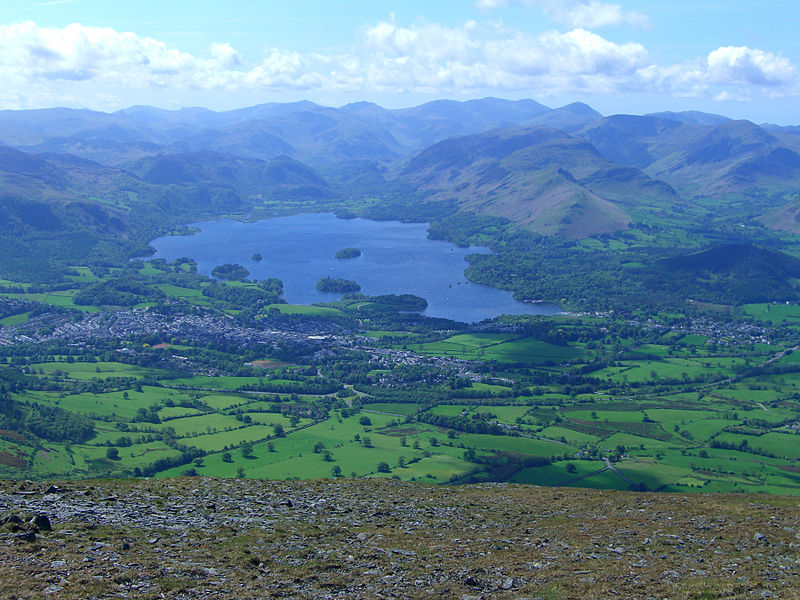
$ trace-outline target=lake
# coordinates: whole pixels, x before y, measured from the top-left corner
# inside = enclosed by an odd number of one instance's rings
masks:
[[[469,282],[463,274],[468,264],[465,257],[469,254],[490,252],[484,247],[458,248],[451,243],[427,239],[427,224],[358,219],[339,219],[327,212],[273,218],[251,222],[217,220],[191,224],[200,232],[189,236],[166,236],[150,242],[157,251],[154,257],[169,260],[187,256],[197,261],[199,272],[208,275],[215,266],[227,263],[240,263],[248,269],[252,279],[278,278],[284,282],[285,299],[292,304],[308,304],[337,300],[341,294],[319,292],[315,283],[324,276],[354,280],[361,285],[363,293],[371,295],[408,293],[423,297],[429,302],[423,314],[466,322],[474,322],[504,314],[557,314],[561,309],[554,305],[537,305],[515,301],[510,292]],[[360,248],[362,255],[351,259],[336,259],[333,254],[346,247]],[[257,252],[264,257],[260,262],[252,261],[250,257]]]

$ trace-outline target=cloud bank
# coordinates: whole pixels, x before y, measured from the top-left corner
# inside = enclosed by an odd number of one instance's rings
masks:
[[[4,82],[0,102],[13,108],[70,103],[98,105],[121,93],[131,97],[136,90],[161,90],[186,93],[197,90],[276,92],[298,91],[308,93],[337,91],[363,95],[373,92],[455,95],[485,93],[525,93],[539,98],[574,93],[597,94],[662,94],[719,99],[794,96],[800,90],[797,68],[784,56],[754,48],[726,46],[711,50],[708,55],[683,64],[657,65],[643,45],[634,42],[616,43],[584,27],[532,34],[498,25],[470,21],[455,27],[421,21],[406,27],[385,21],[361,27],[351,52],[337,55],[302,53],[280,48],[268,48],[258,62],[248,62],[227,42],[214,43],[201,56],[172,48],[162,41],[126,32],[74,24],[61,28],[45,28],[29,22],[0,26],[0,76]],[[554,2],[536,0],[545,10],[563,11],[565,23],[604,23],[633,18],[610,5],[593,1]],[[479,0],[487,8],[512,0]]]

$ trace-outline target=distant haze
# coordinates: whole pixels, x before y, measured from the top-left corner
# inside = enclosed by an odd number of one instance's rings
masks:
[[[307,0],[299,3],[232,0],[224,3],[144,0],[134,3],[69,0],[44,1],[4,0],[0,9],[0,108],[18,109],[61,106],[111,111],[140,104],[171,108],[204,105],[222,111],[260,103],[308,100],[333,107],[364,99],[391,108],[403,108],[442,98],[465,100],[493,96],[511,99],[534,98],[552,107],[584,101],[605,114],[697,110],[760,122],[800,124],[797,96],[800,92],[800,49],[796,34],[800,6],[789,0],[735,3],[735,11],[724,3],[581,0],[460,0],[442,3],[405,0],[390,3],[355,0],[344,3]]]

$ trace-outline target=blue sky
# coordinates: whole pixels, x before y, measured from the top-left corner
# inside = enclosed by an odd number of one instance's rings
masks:
[[[437,98],[467,99],[481,97],[532,98],[552,107],[583,100],[605,114],[695,109],[763,122],[800,125],[800,40],[795,28],[800,19],[800,6],[791,1],[685,1],[662,2],[587,0],[357,0],[344,2],[315,0],[174,0],[123,2],[112,0],[4,0],[0,5],[0,108],[34,108],[59,105],[111,111],[139,103],[172,108],[201,105],[224,110],[263,102],[308,99],[333,106],[364,99],[389,107],[409,106]]]

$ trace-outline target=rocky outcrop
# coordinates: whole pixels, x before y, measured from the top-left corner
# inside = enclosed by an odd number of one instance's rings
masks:
[[[188,478],[190,479],[69,483],[47,491],[46,485],[0,483],[0,596],[19,598],[343,598],[574,598],[795,597],[800,585],[800,511],[796,501],[776,497],[650,494],[492,484],[445,488],[376,480],[287,482]],[[53,529],[48,532],[41,517],[47,517]]]

